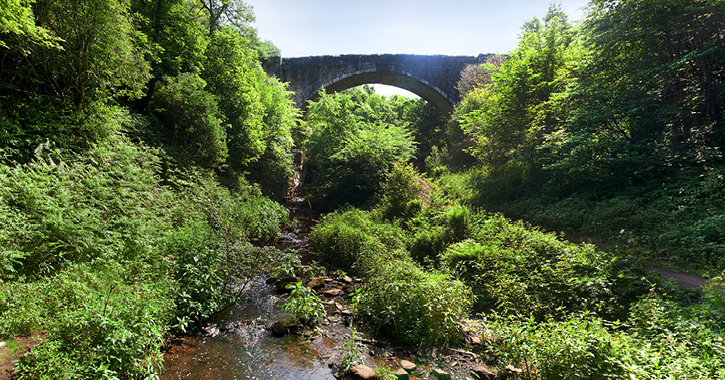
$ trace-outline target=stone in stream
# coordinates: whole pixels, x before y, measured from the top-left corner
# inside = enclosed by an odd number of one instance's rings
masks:
[[[342,291],[341,289],[333,288],[333,289],[324,290],[323,295],[330,298],[339,296]]]
[[[481,380],[492,380],[496,378],[496,374],[489,367],[484,364],[474,364],[471,369],[475,378]]]
[[[409,372],[414,370],[416,367],[417,366],[413,363],[409,361],[405,360],[401,360],[399,364],[400,366],[400,367]]]
[[[365,365],[359,364],[354,366],[350,369],[348,373],[348,377],[355,380],[377,380],[378,378],[373,369]]]
[[[437,368],[433,368],[431,372],[431,373],[436,379],[441,380],[451,380],[451,375],[441,369]]]
[[[398,380],[409,380],[409,375],[407,371],[402,368],[399,368],[397,372],[394,374]]]
[[[289,278],[284,278],[279,280],[275,285],[276,285],[276,291],[280,293],[290,293],[294,288],[297,282],[299,282],[299,279],[295,277],[287,277]]]
[[[314,289],[318,289],[324,286],[325,284],[325,278],[321,277],[316,277],[307,283],[307,287]]]

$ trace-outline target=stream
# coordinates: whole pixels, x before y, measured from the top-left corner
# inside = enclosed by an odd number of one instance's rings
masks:
[[[322,284],[315,287],[327,312],[320,325],[316,328],[278,337],[270,331],[273,323],[292,318],[284,310],[286,297],[278,292],[276,286],[262,276],[250,282],[240,302],[212,318],[201,331],[172,340],[167,347],[160,376],[160,380],[195,379],[246,379],[335,380],[334,373],[342,358],[344,345],[350,342],[350,329],[346,327],[350,313],[347,294],[360,285],[359,279],[335,278],[329,275],[314,278]],[[403,359],[416,363],[417,369],[409,371],[412,379],[433,379],[438,377],[430,374],[434,367],[446,369],[454,379],[469,379],[470,365],[476,361],[476,355],[468,352],[444,353],[433,348],[413,353],[370,338],[358,331],[357,335],[364,363],[372,368],[379,364],[396,370]],[[308,234],[319,218],[310,208],[304,198],[294,198],[287,205],[291,215],[297,222],[297,229],[280,233],[277,248],[291,250],[304,256],[309,246]]]
[[[329,359],[337,352],[349,333],[349,329],[327,318],[320,329],[297,335],[275,337],[268,328],[271,323],[289,317],[284,311],[285,297],[277,293],[274,285],[267,284],[264,278],[257,278],[249,284],[242,301],[212,318],[201,332],[179,338],[172,342],[164,358],[164,367],[160,376],[160,380],[192,379],[296,379],[334,380],[333,372],[328,365]],[[306,201],[302,198],[294,198],[287,205],[291,216],[297,220],[298,225],[294,232],[282,232],[277,246],[281,250],[288,249],[298,252],[307,249],[307,234],[316,221],[311,210],[305,209]],[[335,303],[327,300],[327,306]]]

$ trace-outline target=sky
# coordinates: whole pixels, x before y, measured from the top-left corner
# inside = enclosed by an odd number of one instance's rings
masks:
[[[253,5],[256,18],[255,26],[261,39],[270,41],[280,49],[284,57],[295,57],[319,55],[364,54],[433,54],[474,56],[484,53],[506,53],[516,47],[521,26],[534,17],[543,18],[552,1],[545,0],[306,0],[244,0],[248,4]],[[587,0],[555,0],[569,16],[571,21],[580,20],[583,16]],[[385,95],[396,93],[414,96],[406,91],[387,86],[376,85],[376,92]]]

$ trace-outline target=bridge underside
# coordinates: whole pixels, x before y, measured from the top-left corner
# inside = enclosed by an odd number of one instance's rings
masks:
[[[438,91],[429,85],[421,81],[406,75],[394,72],[374,71],[354,74],[332,82],[324,86],[327,93],[339,92],[351,88],[362,85],[379,83],[398,87],[409,91],[417,95],[430,103],[441,111],[445,116],[449,116],[453,113],[454,104],[450,101]],[[314,102],[319,96],[320,87],[309,100]]]
[[[289,58],[272,57],[262,64],[266,72],[289,84],[288,89],[294,93],[293,98],[299,108],[306,108],[306,103],[319,97],[318,93],[323,87],[329,92],[337,92],[360,85],[380,83],[394,86],[408,90],[432,104],[448,116],[452,114],[455,104],[460,100],[457,85],[461,72],[466,65],[484,62],[489,55],[468,56],[418,55],[400,54],[385,54],[381,55],[358,55],[320,56]]]

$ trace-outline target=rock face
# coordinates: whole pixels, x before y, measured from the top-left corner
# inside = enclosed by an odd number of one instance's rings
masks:
[[[354,366],[349,370],[348,374],[348,378],[355,380],[379,380],[373,369],[365,365],[359,364]]]
[[[496,375],[489,367],[484,364],[476,364],[471,367],[474,377],[480,380],[492,380],[496,378]]]

